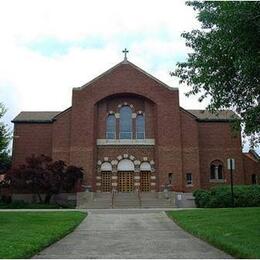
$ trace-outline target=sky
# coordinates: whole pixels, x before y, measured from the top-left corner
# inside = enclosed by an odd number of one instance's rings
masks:
[[[208,101],[198,102],[198,96],[188,97],[183,94],[189,90],[187,86],[179,84],[178,79],[170,76],[169,72],[174,70],[177,62],[184,61],[191,50],[187,48],[181,36],[182,32],[198,28],[199,24],[196,18],[196,14],[192,8],[185,5],[185,1],[173,0],[141,0],[122,1],[112,0],[107,1],[69,0],[36,0],[10,1],[0,0],[0,102],[3,102],[8,110],[4,118],[5,123],[12,129],[11,120],[21,111],[61,111],[71,106],[72,88],[81,86],[123,60],[122,50],[126,47],[129,51],[127,59],[172,87],[178,87],[180,94],[180,106],[189,109],[204,109]]]

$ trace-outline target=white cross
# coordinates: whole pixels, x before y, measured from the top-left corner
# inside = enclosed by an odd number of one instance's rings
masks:
[[[124,57],[125,60],[127,60],[127,53],[129,52],[126,48],[121,52],[123,52],[125,56]]]

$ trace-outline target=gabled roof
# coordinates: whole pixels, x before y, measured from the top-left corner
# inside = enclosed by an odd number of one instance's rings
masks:
[[[50,123],[54,121],[57,116],[66,112],[72,108],[70,106],[69,108],[63,111],[24,111],[19,113],[12,121],[14,123]],[[217,115],[205,110],[186,110],[182,108],[181,109],[187,112],[193,116],[200,121],[229,121],[233,120],[238,117],[233,111],[229,110],[223,111],[219,111]]]
[[[252,149],[251,149],[246,153],[243,154],[252,160],[258,162],[260,161],[260,157],[256,151]]]
[[[142,69],[134,64],[127,60],[123,60],[123,61],[117,64],[103,73],[98,76],[92,80],[80,87],[76,88],[73,89],[76,90],[81,90],[87,87],[99,79],[100,79],[110,73],[117,68],[122,65],[129,65],[135,69],[142,73],[151,79],[155,81],[161,85],[172,91],[178,90],[178,88],[171,87],[166,84]]]
[[[194,116],[200,121],[231,121],[239,118],[237,114],[231,110],[221,110],[216,113],[212,113],[206,110],[186,110],[186,111]]]
[[[54,117],[58,115],[61,112],[59,111],[22,111],[11,121],[14,123],[49,123],[53,121]]]

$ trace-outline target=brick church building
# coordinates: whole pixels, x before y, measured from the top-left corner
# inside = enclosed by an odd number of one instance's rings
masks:
[[[200,188],[208,188],[216,184],[231,182],[227,168],[227,158],[234,158],[236,162],[234,177],[234,184],[249,184],[257,182],[259,171],[258,155],[253,153],[243,154],[241,146],[241,137],[240,133],[236,135],[232,132],[230,123],[236,115],[231,111],[220,111],[217,116],[201,110],[187,110],[179,106],[179,92],[177,88],[170,87],[133,64],[125,58],[124,60],[88,83],[78,88],[73,88],[72,99],[72,106],[62,112],[21,112],[14,120],[13,166],[17,166],[24,163],[25,158],[34,154],[44,154],[51,157],[55,160],[63,160],[67,163],[83,167],[85,174],[82,186],[98,192],[110,192],[113,188],[121,192],[131,192],[138,188],[143,192],[154,191],[162,191],[166,186],[174,191],[187,192]]]

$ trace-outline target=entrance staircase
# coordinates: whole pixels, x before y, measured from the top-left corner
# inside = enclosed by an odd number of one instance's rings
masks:
[[[107,193],[109,192],[97,193],[83,192],[80,194],[78,194],[77,201],[77,208],[102,209],[115,208],[119,209],[130,208],[171,208],[175,207],[175,199],[174,194],[171,194],[170,198],[166,197],[165,194],[154,192],[142,192],[144,193],[131,192]]]

